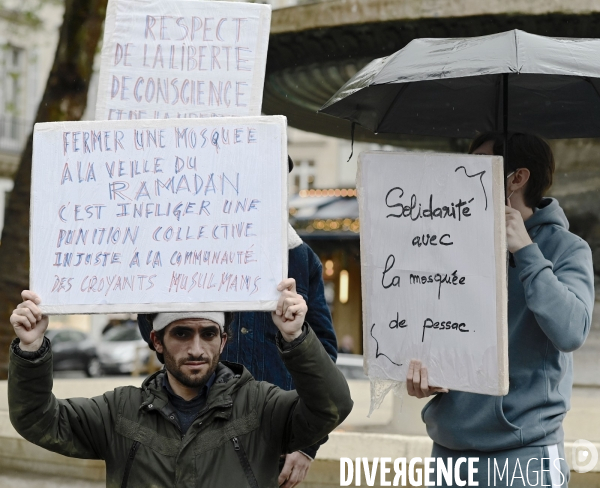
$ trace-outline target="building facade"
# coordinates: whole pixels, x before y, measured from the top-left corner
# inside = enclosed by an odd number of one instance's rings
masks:
[[[340,343],[344,337],[344,342],[353,345],[352,352],[362,354],[362,315],[360,254],[358,205],[355,180],[360,151],[390,149],[377,144],[357,142],[353,144],[348,140],[329,137],[288,127],[288,151],[294,162],[294,168],[289,177],[289,195],[290,221],[304,241],[316,252],[323,264],[323,275],[326,299],[332,313],[334,326]]]
[[[51,0],[38,1],[24,0],[19,2],[15,1],[4,1],[0,3],[0,230],[3,226],[7,193],[11,191],[13,186],[13,177],[18,165],[20,154],[31,131],[38,105],[41,99],[54,58],[63,11],[62,2]]]

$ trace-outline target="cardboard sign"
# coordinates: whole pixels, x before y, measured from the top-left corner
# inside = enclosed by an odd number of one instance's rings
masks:
[[[36,124],[34,136],[31,235],[31,286],[43,299],[43,312],[52,314],[216,310],[273,310],[279,297],[276,286],[287,274],[287,146],[285,117],[269,117],[135,121],[103,121]]]
[[[110,0],[107,8],[95,120],[194,118],[222,116],[260,116],[261,110],[271,12],[268,5],[227,2],[207,2],[195,0]]]
[[[358,184],[361,226],[361,252],[364,322],[365,368],[371,378],[405,381],[410,359],[420,359],[428,369],[430,385],[483,394],[504,395],[508,390],[506,263],[502,158],[486,156],[367,152],[360,154]]]

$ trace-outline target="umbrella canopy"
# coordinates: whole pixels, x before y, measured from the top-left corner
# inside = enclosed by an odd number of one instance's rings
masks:
[[[374,60],[353,77],[321,108],[320,112],[352,121],[376,133],[391,133],[470,138],[487,131],[501,131],[534,133],[547,138],[600,137],[600,39],[555,38],[533,35],[517,29],[504,33],[472,38],[434,39],[416,39],[391,56]]]

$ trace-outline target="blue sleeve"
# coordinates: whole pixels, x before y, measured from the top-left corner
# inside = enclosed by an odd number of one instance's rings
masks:
[[[307,253],[309,273],[308,302],[307,300],[308,310],[306,320],[315,333],[327,352],[334,362],[337,360],[337,341],[332,322],[332,318],[325,299],[324,290],[324,285],[322,273],[322,265],[319,259],[309,246],[307,246]]]
[[[520,281],[523,285],[528,308],[533,312],[540,327],[546,335],[558,349],[564,352],[571,352],[582,346],[589,332],[594,301],[594,277],[591,251],[586,242],[578,238],[560,256],[554,264],[545,258],[537,244],[528,245],[515,253],[515,259]]]

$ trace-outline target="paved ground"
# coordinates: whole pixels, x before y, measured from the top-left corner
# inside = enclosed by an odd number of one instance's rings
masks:
[[[574,353],[574,381],[576,385],[584,386],[591,386],[600,387],[600,325],[595,322],[594,326],[586,342],[583,347]],[[600,310],[597,310],[594,316],[600,319]]]
[[[89,488],[104,488],[106,485],[104,481],[100,482],[93,482],[85,480],[74,479],[70,478],[42,476],[38,475],[31,475],[27,473],[19,472],[12,472],[10,473],[0,473],[0,488]]]

